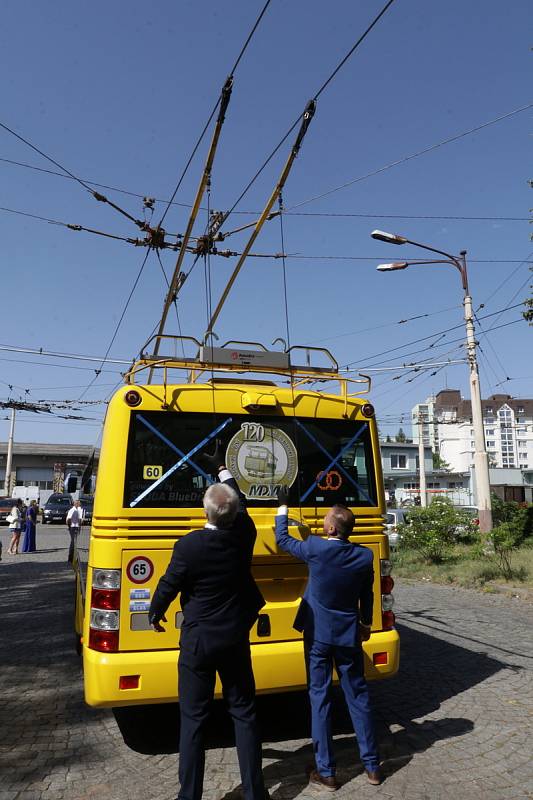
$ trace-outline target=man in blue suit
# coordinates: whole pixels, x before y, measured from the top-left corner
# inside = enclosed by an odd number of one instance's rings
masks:
[[[303,542],[288,535],[287,492],[282,488],[279,497],[280,505],[276,519],[276,539],[279,547],[306,563],[309,569],[308,584],[294,622],[294,628],[303,632],[308,668],[308,677],[312,719],[312,730],[316,767],[310,774],[310,783],[331,791],[337,790],[331,728],[331,690],[333,664],[337,670],[359,745],[360,756],[370,783],[374,785],[381,783],[378,754],[367,684],[364,676],[362,642],[369,639],[373,605],[373,554],[368,548],[349,542],[355,520],[353,513],[343,506],[333,506],[324,517],[324,538],[311,536]]]

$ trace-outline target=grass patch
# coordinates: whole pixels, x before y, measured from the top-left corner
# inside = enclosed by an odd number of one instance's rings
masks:
[[[446,560],[438,564],[426,563],[415,550],[399,547],[391,556],[394,577],[422,580],[445,584],[453,584],[469,588],[483,588],[488,591],[490,582],[505,585],[533,588],[533,541],[529,538],[525,544],[513,553],[513,579],[507,582],[494,558],[479,555],[475,544],[456,544]]]

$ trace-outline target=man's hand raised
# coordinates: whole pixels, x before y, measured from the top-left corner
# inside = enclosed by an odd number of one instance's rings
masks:
[[[211,474],[216,475],[221,467],[225,467],[225,461],[222,449],[222,442],[217,439],[215,443],[215,452],[211,455],[204,453],[197,456],[197,460],[204,469]]]
[[[282,484],[278,493],[278,500],[279,506],[288,505],[289,498],[289,494],[288,487]]]

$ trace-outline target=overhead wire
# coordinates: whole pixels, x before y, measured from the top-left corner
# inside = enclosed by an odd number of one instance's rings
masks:
[[[61,170],[78,183],[92,195],[98,202],[104,202],[112,207],[119,213],[133,222],[142,229],[144,228],[143,222],[137,219],[103,195],[91,188],[90,185],[73,173],[63,165],[35,145],[27,139],[12,129],[4,123],[0,122],[0,127],[22,142]]]
[[[510,281],[519,270],[523,266],[530,263],[530,260],[533,256],[533,251],[531,251],[526,258],[518,264],[518,265],[509,276],[505,276],[498,286],[492,292],[484,301],[484,306]]]
[[[286,254],[286,258],[290,259],[307,260],[334,260],[357,261],[385,261],[390,260],[390,255],[382,257],[378,256],[349,256],[327,255],[310,255],[295,253],[297,254]],[[469,259],[469,263],[520,263],[520,265],[533,262],[516,259]],[[415,264],[422,259],[416,259],[409,258],[409,263]],[[281,254],[273,254],[269,257],[275,258],[279,258]]]
[[[462,327],[464,323],[461,323],[454,326],[435,332],[431,334],[411,341],[393,348],[389,348],[386,350],[365,358],[362,358],[357,361],[353,361],[346,364],[344,366],[349,367],[355,364],[369,360],[404,348],[430,339],[434,339],[437,336],[448,333]],[[500,310],[495,312],[481,316],[480,319],[487,319],[500,313]],[[516,308],[522,305],[522,303],[518,303],[513,306],[506,307],[502,312]]]
[[[392,5],[395,0],[388,0],[388,1],[367,28],[333,70],[313,96],[312,100],[315,104],[320,96],[335,77],[344,65],[366,38],[378,22]],[[248,192],[251,187],[291,134],[301,122],[304,115],[300,114],[292,124],[279,142],[267,157],[231,207],[229,211],[225,213],[226,220],[234,212],[236,208]]]
[[[361,333],[372,332],[376,330],[408,323],[417,320],[434,316],[451,311],[458,310],[462,306],[454,306],[437,311],[417,315],[405,318],[392,322],[353,331],[338,334],[328,337],[312,340],[302,343],[305,344],[312,345],[321,344],[338,339],[361,334]]]
[[[497,123],[510,118],[532,108],[533,104],[530,103],[482,124],[478,125],[463,132],[447,138],[435,144],[409,155],[396,160],[370,172],[352,179],[343,184],[295,204],[291,206],[290,211],[315,201],[374,176],[432,151],[484,129]]]
[[[104,356],[99,367],[95,372],[95,376],[94,377],[80,395],[78,399],[82,399],[85,395],[94,384],[100,375],[102,368],[106,362],[109,354],[117,335],[136,288],[139,282],[151,251],[149,247],[146,252],[140,267],[120,316],[112,335]]]
[[[284,213],[286,217],[357,218],[382,219],[426,220],[443,221],[481,221],[494,222],[507,221],[512,222],[531,221],[529,217],[513,217],[497,215],[443,215],[390,214],[363,212],[304,212],[292,211],[285,209]],[[72,180],[70,176],[57,171],[45,169],[34,165],[9,159],[4,157],[0,157],[0,163],[4,163],[51,175],[65,179]],[[146,194],[131,191],[118,187],[83,178],[85,184],[144,200]],[[167,198],[154,197],[155,202],[188,209],[192,207],[192,203],[186,203],[171,201]],[[260,212],[251,210],[233,210],[233,215],[239,215],[258,216]],[[200,207],[200,210],[205,210],[205,207]],[[12,211],[10,208],[2,210]],[[53,223],[57,221],[53,220],[49,221]],[[66,224],[60,222],[56,224]]]
[[[150,241],[116,235],[79,225],[7,207],[0,207],[0,211],[35,219],[50,224],[67,228],[76,232],[81,231],[124,242],[137,246],[149,246]],[[287,259],[308,260],[384,261],[390,256],[351,256],[322,254],[324,255],[293,253],[279,253],[248,253],[247,258],[270,259],[279,259],[283,257]],[[508,280],[514,276],[521,266],[532,263],[533,252],[525,259],[469,259],[469,263],[515,263],[519,266],[493,292],[485,302],[491,299]],[[240,257],[242,252],[225,250],[221,251],[213,249],[212,254],[227,257]],[[177,249],[180,244],[164,243],[171,249]],[[180,238],[181,234],[169,234],[166,231],[165,235]],[[194,263],[188,273],[184,273],[186,278],[191,273]],[[512,219],[500,217],[486,219]],[[416,263],[416,259],[409,259],[411,263]],[[446,217],[436,218],[433,219],[451,219]]]
[[[171,206],[202,140],[221,102],[221,97],[219,96],[204,127],[182,172],[175,188],[167,205],[159,224],[161,226]],[[270,4],[271,0],[266,0],[264,5],[248,35],[234,63],[229,75],[233,76],[249,44],[267,9]]]
[[[500,317],[507,310],[519,306],[524,306],[524,301],[514,306],[511,305],[512,303],[520,293],[524,289],[531,279],[529,274],[521,285],[516,291],[510,299],[508,306],[501,310],[498,314],[492,325],[489,327],[487,332],[495,328],[496,323]]]
[[[507,371],[502,362],[491,341],[489,337],[487,340],[488,345],[492,351],[504,377],[508,380]],[[474,312],[474,318],[480,330],[480,331],[484,332],[484,329],[478,316],[476,312]],[[498,382],[500,380],[498,376],[495,377]],[[493,370],[495,376],[497,371]]]

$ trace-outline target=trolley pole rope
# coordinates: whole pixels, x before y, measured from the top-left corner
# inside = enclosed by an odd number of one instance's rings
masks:
[[[278,182],[258,220],[256,221],[254,229],[239,259],[208,324],[207,330],[212,331],[229,293],[251,249],[265,222],[269,217],[273,206],[281,194],[294,162],[297,156],[310,123],[314,115],[316,107],[315,100],[310,100],[307,105],[303,114],[301,124],[294,144],[283,168]]]
[[[159,337],[163,334],[167,317],[179,285],[182,265],[187,249],[188,244],[206,188],[210,179],[211,171],[227,109],[231,96],[233,81],[233,76],[228,76],[221,93],[220,108],[203,172],[197,191],[195,199],[186,230],[184,235],[167,296],[165,302],[154,345],[154,356],[158,355],[160,344]],[[151,383],[154,369],[150,368],[148,382]]]

